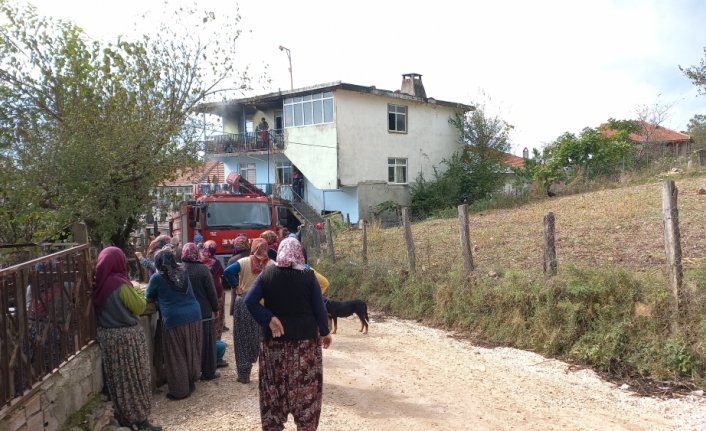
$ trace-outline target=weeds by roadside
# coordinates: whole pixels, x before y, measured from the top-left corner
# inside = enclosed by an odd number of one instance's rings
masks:
[[[687,274],[693,294],[680,322],[680,331],[670,334],[670,294],[665,287],[667,283],[661,273],[647,275],[630,273],[617,267],[585,268],[569,266],[559,276],[548,281],[528,277],[519,271],[508,271],[503,274],[462,276],[459,268],[436,276],[416,275],[374,264],[365,267],[349,263],[338,263],[335,268],[325,265],[320,268],[328,274],[332,282],[329,295],[340,299],[364,297],[373,308],[405,318],[424,320],[432,324],[461,331],[484,343],[521,348],[593,368],[616,379],[645,378],[662,381],[681,381],[687,387],[705,384],[704,371],[706,328],[706,265],[701,265]]]

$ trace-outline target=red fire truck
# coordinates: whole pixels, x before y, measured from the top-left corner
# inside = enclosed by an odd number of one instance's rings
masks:
[[[203,183],[194,185],[194,200],[180,203],[179,211],[171,216],[169,223],[170,235],[179,237],[182,244],[193,241],[197,231],[202,235],[203,241],[214,240],[217,245],[217,256],[225,263],[232,254],[234,239],[242,232],[250,238],[255,238],[268,229],[276,232],[282,226],[287,227],[290,223],[298,224],[290,210],[288,205],[272,199],[262,190],[235,173],[231,173],[225,184]]]

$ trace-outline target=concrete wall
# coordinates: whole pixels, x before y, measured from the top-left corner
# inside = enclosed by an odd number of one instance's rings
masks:
[[[94,343],[81,351],[62,366],[53,374],[49,376],[35,389],[33,394],[12,407],[0,410],[0,431],[52,431],[59,430],[66,420],[81,408],[93,397],[102,391],[103,383],[101,352],[98,344]],[[152,387],[166,383],[164,373],[155,368],[152,360],[155,353],[154,336],[157,318],[157,313],[141,317],[140,325],[145,333],[151,371]]]
[[[460,148],[458,131],[447,122],[453,116],[454,110],[448,107],[433,104],[341,90],[335,92],[336,102],[336,123],[338,134],[340,181],[343,186],[355,186],[362,182],[388,182],[388,157],[407,158],[407,179],[409,184],[414,181],[421,171],[427,179],[431,177],[433,166],[441,167],[441,161],[449,157]],[[388,131],[388,104],[407,106],[407,133],[394,133]]]
[[[400,185],[395,185],[384,183],[361,183],[358,187],[359,217],[366,220],[370,220],[373,209],[379,204],[386,201],[392,201],[396,202],[402,206],[409,206],[411,201],[408,186]]]
[[[340,211],[344,216],[349,215],[352,223],[357,223],[359,218],[359,211],[357,187],[343,187],[339,189],[328,189],[324,190],[316,188],[313,184],[305,181],[305,199],[309,205],[319,213],[322,211]]]
[[[338,187],[338,166],[337,131],[334,123],[285,128],[286,146],[284,154],[304,175],[317,189],[334,189]]]
[[[23,431],[58,430],[65,421],[95,395],[101,392],[103,383],[102,372],[101,352],[97,344],[93,344],[82,351],[69,361],[56,372],[45,379],[30,397],[6,410],[0,412],[0,431]]]

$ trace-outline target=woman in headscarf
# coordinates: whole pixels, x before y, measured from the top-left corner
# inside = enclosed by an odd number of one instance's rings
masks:
[[[227,263],[226,268],[240,259],[248,256],[250,251],[250,242],[248,238],[245,234],[239,234],[234,241],[234,249],[233,254]],[[224,275],[224,277],[231,289],[231,296],[230,315],[233,316],[234,312],[235,301],[237,296],[236,290],[239,280],[238,273],[232,278],[233,282],[232,285]]]
[[[182,263],[187,274],[196,298],[201,308],[202,330],[201,380],[211,380],[220,376],[216,371],[217,361],[214,319],[218,313],[218,301],[211,273],[207,266],[202,263],[199,251],[195,243],[188,243],[183,246],[182,253]]]
[[[237,374],[237,381],[241,383],[249,383],[252,366],[259,356],[260,332],[257,324],[248,311],[243,300],[243,296],[250,288],[257,277],[265,267],[272,264],[267,253],[267,242],[262,238],[256,238],[252,243],[250,256],[241,259],[227,267],[224,273],[230,284],[235,284],[235,275],[239,276],[238,284],[236,290],[236,297],[234,309],[234,318],[233,329]]]
[[[276,259],[278,246],[278,238],[276,233],[272,230],[268,230],[260,234],[260,238],[264,238],[267,243],[268,250],[267,250],[269,258],[274,261]]]
[[[221,279],[224,269],[222,263],[216,257],[216,243],[212,240],[204,242],[204,246],[201,252],[201,262],[207,266],[211,272],[218,300],[219,308],[218,316],[215,320],[216,340],[221,340],[225,318],[224,314],[225,294]]]
[[[283,429],[290,412],[299,430],[315,430],[318,426],[322,403],[323,368],[322,361],[322,348],[328,348],[332,340],[328,327],[327,316],[320,287],[313,272],[305,266],[301,244],[294,238],[287,238],[282,241],[279,247],[276,265],[266,268],[245,296],[245,304],[257,322],[265,329],[259,360],[259,394],[262,429]],[[265,306],[259,303],[263,298]]]
[[[211,272],[218,300],[219,308],[218,314],[214,318],[215,335],[217,355],[217,368],[226,367],[230,364],[223,359],[226,351],[226,345],[222,338],[222,334],[225,329],[225,292],[222,279],[224,269],[220,260],[216,258],[216,243],[212,239],[204,243],[201,252],[202,262],[208,267]]]
[[[92,296],[97,322],[97,340],[101,349],[105,384],[114,405],[116,418],[121,426],[128,427],[135,425],[140,429],[161,431],[161,427],[151,425],[148,420],[151,408],[151,382],[149,358],[144,334],[139,324],[139,316],[145,311],[146,301],[141,291],[133,286],[127,274],[127,259],[122,250],[116,247],[107,247],[101,251],[97,259]]]
[[[174,253],[171,248],[166,247],[156,253],[155,258],[155,265],[158,272],[151,277],[146,292],[147,299],[158,303],[163,325],[162,347],[166,369],[166,374],[169,391],[166,398],[177,400],[188,397],[195,390],[195,383],[201,371],[201,341],[202,335],[201,310],[186,273],[178,264]]]
[[[146,256],[143,256],[141,252],[136,252],[135,254],[139,261],[141,265],[148,269],[151,275],[157,272],[157,270],[154,264],[154,258],[157,252],[166,246],[171,244],[171,237],[165,234],[163,234],[158,236],[153,240],[150,243],[146,251]]]

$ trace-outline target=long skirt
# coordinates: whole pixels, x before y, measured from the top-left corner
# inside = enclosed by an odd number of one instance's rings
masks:
[[[201,379],[205,380],[209,380],[215,377],[217,361],[216,357],[215,330],[214,320],[210,318],[202,321],[201,366]]]
[[[220,340],[222,336],[223,331],[225,324],[225,317],[224,313],[225,305],[225,290],[222,295],[218,298],[218,302],[219,310],[218,316],[215,320],[215,324],[216,340]]]
[[[133,424],[147,420],[151,410],[151,381],[149,357],[143,332],[139,324],[131,327],[115,328],[105,328],[99,327],[97,331],[97,339],[101,349],[105,384],[114,405],[116,417],[121,424]]]
[[[317,338],[312,340],[290,341],[271,340],[263,342],[259,362],[259,395],[262,430],[283,430],[288,414],[292,414],[298,431],[312,431],[317,429],[322,405],[322,386],[323,382],[322,349]]]
[[[242,296],[237,296],[235,300],[233,331],[236,366],[238,378],[243,379],[249,379],[253,365],[257,360],[260,349],[260,328],[248,310]]]
[[[170,396],[178,399],[188,397],[195,388],[195,383],[201,373],[201,363],[202,325],[201,320],[180,325],[170,329],[164,329],[162,340],[163,351],[165,352],[165,361],[167,380]]]

